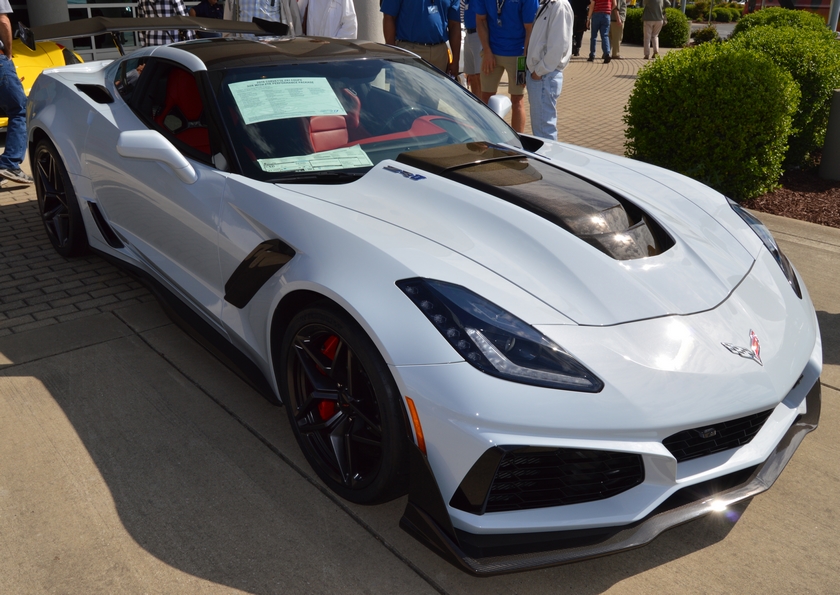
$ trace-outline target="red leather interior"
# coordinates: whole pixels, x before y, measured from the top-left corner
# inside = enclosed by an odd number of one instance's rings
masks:
[[[447,132],[435,124],[434,119],[446,119],[439,116],[422,116],[414,121],[410,129],[400,132],[366,138],[348,143],[348,146],[357,145],[362,145],[370,143],[433,135]]]
[[[188,121],[184,124],[198,122],[203,110],[203,105],[195,78],[189,73],[180,69],[173,69],[170,73],[167,83],[167,90],[165,106],[155,119],[159,125],[164,126],[164,122],[167,116],[177,108],[182,118]],[[175,137],[196,149],[209,155],[210,151],[209,133],[206,126],[191,126],[175,133]]]
[[[336,149],[347,145],[349,139],[346,120],[344,116],[312,116],[309,120],[309,127],[310,139],[314,152],[321,152]]]

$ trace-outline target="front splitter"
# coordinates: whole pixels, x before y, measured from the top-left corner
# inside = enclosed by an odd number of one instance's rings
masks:
[[[726,486],[721,489],[704,491],[697,486],[690,486],[678,491],[643,519],[628,525],[600,529],[537,533],[490,535],[469,534],[454,528],[425,455],[414,445],[411,455],[411,484],[408,503],[400,523],[401,527],[436,553],[462,570],[476,576],[491,576],[553,566],[597,557],[642,546],[650,542],[664,531],[752,497],[769,489],[780,475],[806,435],[818,426],[821,407],[821,386],[818,378],[806,397],[807,412],[794,422],[765,462],[754,468],[708,482],[709,486]]]

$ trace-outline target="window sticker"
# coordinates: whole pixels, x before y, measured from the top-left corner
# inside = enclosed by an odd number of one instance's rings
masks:
[[[258,162],[263,171],[272,173],[281,172],[302,172],[346,169],[373,166],[372,162],[360,146],[354,146],[305,155],[270,159],[259,159]]]
[[[229,87],[245,124],[248,125],[265,121],[322,115],[346,115],[346,112],[326,78],[320,77],[302,77],[300,78],[284,78],[262,79],[231,83]]]

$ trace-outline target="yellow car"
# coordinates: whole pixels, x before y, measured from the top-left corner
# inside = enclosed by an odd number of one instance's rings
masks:
[[[38,42],[34,50],[29,49],[20,39],[14,39],[13,44],[13,60],[18,75],[21,79],[24,91],[27,96],[37,77],[44,69],[83,62],[80,56],[64,46],[51,41]],[[8,121],[4,111],[0,108],[0,132],[5,131]]]

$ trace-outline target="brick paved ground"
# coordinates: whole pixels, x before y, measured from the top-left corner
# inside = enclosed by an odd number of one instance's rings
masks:
[[[39,217],[34,187],[9,186],[0,189],[0,337],[107,311],[127,305],[154,299],[143,285],[134,278],[95,255],[74,259],[66,259],[56,254],[49,242]],[[593,63],[586,62],[585,57],[574,58],[565,73],[563,89],[558,106],[559,140],[616,154],[623,154],[624,130],[622,119],[624,105],[635,81],[636,72],[644,63],[640,46],[622,46],[623,60],[615,60],[606,66],[599,60]],[[588,47],[588,36],[584,36],[584,49]]]
[[[21,332],[77,318],[89,316],[129,304],[154,299],[143,285],[127,274],[95,255],[67,260],[54,251],[47,237],[38,212],[34,186],[10,186],[0,189],[0,336]]]

